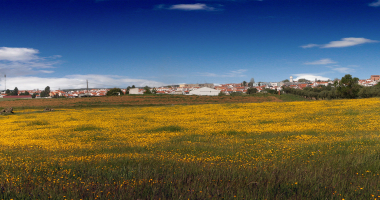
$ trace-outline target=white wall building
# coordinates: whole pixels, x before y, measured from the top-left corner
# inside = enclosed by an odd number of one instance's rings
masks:
[[[190,95],[194,95],[211,96],[217,96],[220,92],[220,90],[216,90],[211,88],[205,87],[200,88],[195,90],[190,91],[189,94]]]
[[[143,89],[135,88],[130,88],[129,93],[130,94],[143,94]]]
[[[270,82],[270,85],[274,87],[277,86],[281,86],[281,82]]]

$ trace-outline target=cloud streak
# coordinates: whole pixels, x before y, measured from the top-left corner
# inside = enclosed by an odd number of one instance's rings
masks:
[[[309,44],[307,45],[300,46],[303,48],[309,48],[321,46],[317,44]]]
[[[312,74],[292,74],[298,78],[293,79],[297,81],[300,79],[312,80],[310,81],[312,81],[316,79],[319,80],[325,80],[325,81],[329,80],[329,78],[318,75]]]
[[[222,9],[216,7],[210,6],[206,4],[200,3],[196,3],[194,4],[177,4],[169,6],[162,4],[161,4],[155,7],[158,9],[176,10],[189,11],[218,11]]]
[[[309,62],[307,62],[303,64],[310,65],[324,65],[336,63],[336,62],[328,58],[324,59],[318,60],[317,61]]]
[[[58,55],[44,58],[37,55],[40,52],[36,49],[30,48],[20,48],[4,47],[0,47],[0,74],[5,74],[13,76],[20,76],[31,75],[39,73],[52,73],[55,71],[49,70],[40,70],[42,69],[55,68],[54,65],[61,63],[55,59],[62,57]]]
[[[369,6],[374,7],[379,7],[380,5],[380,0],[373,2],[369,4]]]
[[[301,46],[303,48],[311,48],[315,47],[324,48],[338,48],[354,46],[367,43],[376,43],[380,41],[367,39],[365,38],[360,38],[350,37],[348,38],[343,38],[339,41],[332,41],[327,44],[320,45],[316,44],[309,44]]]
[[[358,67],[354,65],[350,65],[347,67],[343,67],[339,65],[334,65],[332,66],[325,66],[331,69],[332,71],[332,73],[338,72],[339,73],[345,73],[343,74],[351,73],[355,72],[355,69],[349,67]]]
[[[0,61],[25,61],[37,59],[38,57],[35,55],[39,53],[39,51],[38,50],[30,48],[16,48],[4,47],[0,47]]]
[[[341,67],[337,68],[333,68],[331,69],[340,73],[345,73],[345,74],[354,72],[354,70],[350,68],[344,67]]]
[[[76,74],[78,75],[70,75],[62,77],[51,77],[47,78],[22,76],[20,77],[9,77],[7,74],[7,89],[12,89],[17,87],[21,90],[25,90],[42,89],[49,85],[53,90],[58,89],[78,89],[86,87],[86,80],[88,80],[90,88],[110,88],[114,87],[125,88],[129,86],[135,85],[137,87],[143,87],[147,85],[153,87],[168,85],[161,82],[143,79],[135,79],[124,76],[112,75],[102,75],[94,74],[82,75]],[[0,88],[4,90],[4,83],[5,82],[1,81]]]
[[[223,74],[208,73],[208,72],[203,73],[199,73],[200,76],[217,77],[225,78],[226,77],[243,77],[247,76],[243,73],[247,71],[246,69],[240,69],[235,71],[230,71],[229,73]]]

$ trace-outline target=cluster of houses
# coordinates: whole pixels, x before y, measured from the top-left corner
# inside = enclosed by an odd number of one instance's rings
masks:
[[[360,85],[367,87],[373,86],[377,84],[379,81],[380,83],[380,75],[371,75],[371,78],[369,79],[359,80],[358,83]]]
[[[270,89],[280,91],[282,90],[282,86],[286,85],[285,86],[297,89],[303,89],[306,87],[318,87],[322,85],[326,86],[329,84],[333,84],[333,81],[316,81],[318,80],[307,82],[308,83],[294,81],[291,75],[289,81],[279,82],[266,82],[250,83],[250,85],[241,83],[235,83],[215,85],[211,83],[197,84],[185,84],[166,86],[154,88],[156,90],[156,94],[167,94],[190,95],[202,95],[215,96],[220,94],[218,93],[224,93],[225,95],[229,95],[234,92],[239,93],[246,93],[248,89],[252,87],[257,89],[257,92],[261,92]],[[71,90],[67,91],[59,90],[52,90],[50,93],[48,98],[55,97],[60,96],[58,97],[75,98],[89,96],[106,96],[106,93],[111,89],[94,89],[88,90],[84,89],[82,90]],[[0,98],[32,98],[33,93],[37,93],[36,98],[40,98],[39,95],[42,91],[36,90],[19,90],[19,94],[27,92],[31,95],[19,96],[7,96],[4,91],[0,93]],[[359,84],[366,87],[376,85],[380,80],[380,75],[372,75],[370,79],[359,80]],[[129,94],[144,94],[145,90],[144,88],[129,88]],[[122,89],[123,94],[127,92],[127,89]]]
[[[54,90],[50,91],[49,95],[50,96],[46,98],[51,98],[56,96],[61,97],[72,98],[76,98],[86,96],[106,96],[107,91],[109,91],[109,89],[94,89],[88,90],[84,89],[82,90],[71,90],[67,91],[61,90]],[[32,98],[32,94],[36,94],[36,98],[41,98],[39,94],[41,94],[42,90],[18,90],[19,96],[16,97],[19,98]],[[15,96],[7,95],[6,96],[5,91],[4,91],[0,93],[0,98],[15,98]],[[21,94],[26,92],[27,92],[31,95],[19,95]],[[126,89],[121,90],[125,93]]]

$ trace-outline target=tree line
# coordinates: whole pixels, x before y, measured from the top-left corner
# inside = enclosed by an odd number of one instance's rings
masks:
[[[314,88],[310,87],[307,87],[302,90],[300,89],[296,89],[285,86],[281,87],[285,93],[292,94],[305,97],[305,98],[318,100],[319,99],[352,99],[361,97],[362,98],[376,97],[380,97],[380,83],[374,86],[368,87],[361,86],[358,82],[360,80],[356,77],[352,77],[350,74],[346,74],[341,80],[335,80],[333,84],[328,84],[327,86],[323,85]]]
[[[24,92],[19,94],[19,91],[17,87],[15,87],[14,90],[10,91],[12,90],[7,89],[5,93],[8,95],[17,96],[22,96],[29,95],[31,94],[27,91]],[[41,97],[49,97],[50,95],[50,87],[48,86],[44,89],[46,90],[41,91],[41,93],[34,93],[32,94],[32,98],[35,98],[38,94]],[[54,97],[57,98],[59,97],[57,93]]]
[[[22,96],[26,95],[30,95],[31,94],[27,91],[24,92],[19,94],[19,91],[17,87],[15,87],[15,89],[11,91],[12,90],[7,89],[5,93],[8,95],[18,96],[18,95]]]
[[[51,91],[49,86],[47,86],[44,90],[39,93],[34,93],[32,94],[32,98],[34,98],[38,95],[41,97],[49,97]],[[31,94],[27,91],[24,92],[19,94],[19,91],[17,87],[15,87],[15,89],[11,91],[12,90],[7,89],[6,92],[7,95],[17,96],[20,95],[29,95]],[[116,87],[111,89],[105,94],[108,96],[123,95],[124,93],[120,88],[116,88]],[[156,94],[157,91],[156,88],[151,89],[150,87],[146,86],[144,88],[144,94]],[[133,88],[136,88],[135,85],[127,86],[125,94],[129,94],[129,90]],[[59,98],[59,94],[56,94],[52,97],[55,98]]]
[[[106,94],[106,96],[116,96],[126,94],[129,94],[129,90],[133,88],[137,88],[133,85],[130,87],[129,85],[126,89],[126,92],[124,93],[121,88],[116,88],[116,87],[109,90]],[[148,86],[146,86],[145,85],[143,94],[156,94],[157,92],[156,88],[153,88],[153,89]]]

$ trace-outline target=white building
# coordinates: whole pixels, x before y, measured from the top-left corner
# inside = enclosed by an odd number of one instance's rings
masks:
[[[189,94],[190,95],[194,95],[211,96],[217,96],[220,92],[220,90],[216,90],[211,88],[205,87],[200,88],[195,90],[190,91]]]
[[[281,82],[270,82],[270,85],[274,87],[276,87],[281,86]]]
[[[129,90],[129,94],[143,94],[144,90],[145,89],[134,88],[130,88]]]

